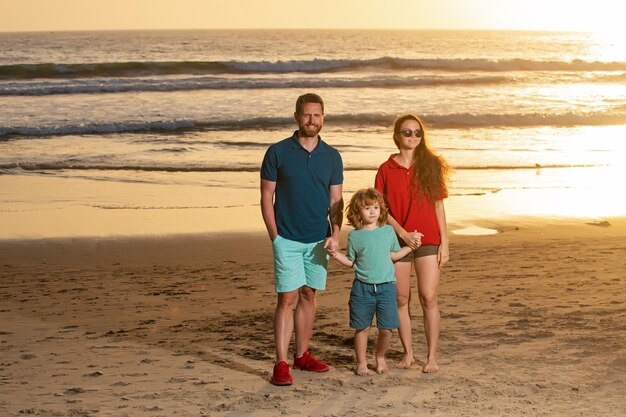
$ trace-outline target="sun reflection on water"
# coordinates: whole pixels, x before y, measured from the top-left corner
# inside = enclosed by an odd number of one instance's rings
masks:
[[[592,48],[593,55],[597,56],[597,60],[602,61],[617,62],[626,60],[626,29],[622,23],[618,25],[610,25],[603,29],[599,30],[592,34],[593,45]]]

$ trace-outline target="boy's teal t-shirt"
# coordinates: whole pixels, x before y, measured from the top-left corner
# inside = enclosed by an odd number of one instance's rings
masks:
[[[360,229],[356,229],[350,232],[348,236],[347,257],[351,260],[355,260],[354,266],[356,279],[369,284],[379,284],[396,281],[393,264],[390,253],[400,250],[400,246],[396,235],[393,229],[389,224],[372,230]]]

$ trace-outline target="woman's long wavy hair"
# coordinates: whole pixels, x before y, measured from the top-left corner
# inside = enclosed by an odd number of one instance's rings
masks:
[[[368,188],[359,190],[353,195],[348,204],[346,211],[346,216],[350,225],[351,225],[356,229],[361,229],[363,226],[363,221],[361,211],[364,207],[371,205],[378,204],[380,208],[380,215],[377,224],[379,227],[384,225],[387,223],[388,211],[382,194],[373,188]]]
[[[398,117],[394,123],[394,133],[393,138],[396,145],[399,149],[399,137],[402,124],[407,120],[413,120],[417,122],[424,133],[423,137],[419,144],[414,151],[412,159],[412,163],[414,167],[414,175],[411,181],[412,192],[424,195],[429,201],[434,202],[447,194],[447,190],[448,180],[451,169],[446,160],[442,157],[434,153],[428,146],[425,126],[419,117],[413,114],[405,114]]]

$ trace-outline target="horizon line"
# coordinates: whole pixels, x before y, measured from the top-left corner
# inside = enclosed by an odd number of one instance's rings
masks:
[[[527,32],[550,33],[595,33],[591,30],[544,29],[498,28],[473,28],[469,27],[465,28],[439,27],[409,28],[389,28],[383,27],[351,28],[347,27],[331,28],[303,28],[279,27],[275,28],[263,27],[234,27],[228,28],[223,28],[117,28],[95,29],[48,29],[26,30],[4,30],[0,29],[0,33],[4,34],[15,33],[57,33],[80,32],[123,32],[146,31],[266,31],[278,31],[282,30],[289,31],[388,31],[466,31],[499,32]]]

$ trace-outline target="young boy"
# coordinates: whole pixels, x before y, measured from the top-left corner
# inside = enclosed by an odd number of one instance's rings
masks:
[[[413,250],[408,246],[400,248],[397,237],[392,227],[386,224],[387,218],[387,210],[382,196],[374,187],[357,191],[350,201],[347,210],[348,221],[355,229],[348,234],[347,257],[335,249],[327,252],[341,264],[355,269],[355,278],[351,291],[349,303],[350,313],[350,327],[355,329],[355,351],[357,362],[356,374],[360,376],[372,375],[367,366],[366,354],[369,329],[375,313],[377,319],[378,335],[375,358],[377,373],[385,373],[388,369],[384,356],[389,348],[392,330],[399,327],[396,297],[395,278],[393,262],[406,256]]]

